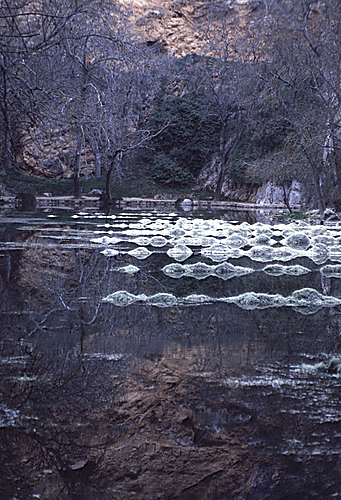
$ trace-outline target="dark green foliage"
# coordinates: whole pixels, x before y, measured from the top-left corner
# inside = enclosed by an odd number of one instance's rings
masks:
[[[183,95],[177,95],[175,91],[167,92],[164,88],[156,99],[154,111],[149,124],[154,130],[162,127],[162,124],[168,121],[169,125],[160,135],[155,138],[152,145],[153,149],[146,152],[142,158],[152,179],[164,186],[185,186],[190,184],[217,149],[219,140],[219,125],[216,119],[204,112],[205,100],[204,96],[198,92],[190,92]]]
[[[324,187],[326,192],[326,201],[327,205],[334,208],[335,210],[340,211],[341,209],[341,192],[340,185],[335,184],[335,178],[332,171],[327,173],[330,175],[325,175],[324,183]]]
[[[190,185],[203,167],[208,165],[211,160],[219,151],[219,143],[220,125],[217,112],[213,108],[211,113],[207,96],[203,90],[194,90],[181,94],[178,88],[169,90],[165,84],[163,88],[159,93],[155,102],[154,111],[149,121],[148,127],[154,130],[160,129],[165,122],[169,122],[167,128],[155,138],[152,144],[152,148],[147,150],[139,159],[144,165],[147,173],[153,181],[162,186],[176,188]],[[275,103],[256,106],[247,129],[238,145],[233,152],[227,174],[229,179],[234,183],[248,183],[247,164],[282,148],[287,136],[291,131],[290,126],[280,115]],[[233,122],[227,124],[227,134],[234,134]]]
[[[165,152],[161,151],[154,155],[150,166],[149,171],[151,178],[160,184],[167,186],[173,186],[178,185],[178,186],[190,184],[193,180],[193,176],[187,169],[180,166],[179,165],[172,154],[168,155]]]
[[[282,117],[278,110],[271,107],[265,110],[263,109],[256,109],[247,129],[238,147],[238,155],[246,158],[255,159],[262,157],[282,148],[287,136],[292,130],[288,123]]]
[[[291,132],[291,128],[287,122],[277,115],[276,117],[274,110],[270,109],[266,111],[256,110],[238,146],[232,154],[228,175],[231,181],[239,183],[248,183],[250,180],[247,173],[247,165],[270,154],[283,148],[288,136]],[[257,183],[257,179],[253,178],[252,181]],[[263,181],[260,177],[259,181],[260,185]]]
[[[27,175],[22,172],[14,170],[0,174],[0,187],[2,183],[11,195],[15,195],[19,193],[28,191],[37,196],[41,196],[43,192],[48,192],[55,196],[69,196],[72,192],[72,187],[73,179],[52,179],[38,178],[31,175]],[[159,191],[152,181],[145,179],[127,178],[127,180],[117,180],[112,183],[112,195],[117,197],[122,196],[153,196]],[[81,179],[82,194],[85,195],[93,189],[104,189],[104,179],[89,178],[91,179]],[[0,196],[2,195],[0,189]]]

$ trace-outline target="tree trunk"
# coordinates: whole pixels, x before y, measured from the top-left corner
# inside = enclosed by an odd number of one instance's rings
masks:
[[[282,185],[283,193],[283,200],[286,207],[288,208],[290,214],[291,212],[292,214],[292,208],[291,208],[287,194],[286,186],[284,182]]]
[[[83,140],[82,130],[80,129],[78,133],[77,143],[76,147],[74,163],[74,172],[73,176],[74,192],[74,198],[78,200],[81,196],[80,187],[80,168],[81,156]]]
[[[117,150],[111,155],[110,156],[110,165],[106,174],[106,184],[105,191],[107,199],[107,200],[110,204],[111,200],[110,187],[110,179],[112,171],[114,167],[116,158],[122,151],[120,148],[119,150]]]
[[[219,175],[215,191],[214,196],[214,201],[219,201],[219,200],[221,196],[223,184],[225,177],[225,172],[227,168],[228,165],[225,164],[225,166],[221,161],[220,166],[220,168]]]
[[[1,69],[3,84],[3,93],[0,100],[0,108],[3,116],[4,126],[4,164],[5,170],[8,170],[12,165],[13,152],[11,130],[7,99],[8,97],[8,92],[7,83],[6,70],[4,66],[2,66]]]
[[[326,208],[325,203],[320,184],[320,179],[318,171],[319,171],[318,166],[315,161],[309,150],[305,146],[301,138],[301,135],[299,135],[300,139],[300,144],[311,168],[312,176],[312,182],[314,189],[318,208],[320,217],[322,218],[324,214]]]
[[[319,181],[319,177],[315,178],[315,174],[312,180],[315,192],[316,199],[320,216],[322,219],[326,208]]]
[[[110,188],[110,179],[111,175],[114,165],[114,160],[112,160],[106,174],[106,182],[105,191],[107,198],[107,199],[109,203],[111,199]]]
[[[220,134],[219,151],[220,163],[220,167],[218,179],[214,195],[214,200],[218,202],[221,196],[222,188],[225,176],[225,171],[227,166],[225,161],[226,157],[225,153],[226,147],[225,140],[226,120],[221,121]],[[231,142],[231,138],[230,140],[227,142]]]
[[[339,146],[340,142],[337,138],[337,132],[336,127],[334,122],[331,126],[331,129],[328,135],[331,139],[329,147],[328,145],[329,152],[325,161],[328,160],[330,165],[331,165],[334,177],[334,182],[340,189],[341,185],[341,151]],[[338,145],[334,143],[337,141]]]
[[[79,119],[76,130],[77,132],[77,142],[75,154],[74,165],[74,195],[75,199],[79,199],[81,197],[80,180],[80,174],[81,156],[84,140],[84,130],[82,125],[85,121],[86,93],[86,89],[88,81],[88,73],[87,71],[85,53],[82,67],[83,75],[82,84],[80,92],[80,102],[81,106],[79,110]]]
[[[99,150],[98,143],[95,139],[90,138],[89,143],[90,143],[90,147],[94,155],[95,159],[95,178],[97,179],[101,178],[102,172],[102,168],[101,155]]]
[[[95,178],[97,178],[97,179],[101,178],[102,172],[101,160],[101,156],[98,150],[96,150],[95,153]]]
[[[220,157],[221,159],[219,175],[214,195],[214,200],[219,201],[222,191],[223,184],[226,176],[226,172],[230,161],[230,158],[235,148],[239,142],[246,127],[244,123],[241,123],[241,118],[240,116],[238,129],[234,136],[233,136],[225,143],[225,134],[226,124],[222,122],[220,133]]]

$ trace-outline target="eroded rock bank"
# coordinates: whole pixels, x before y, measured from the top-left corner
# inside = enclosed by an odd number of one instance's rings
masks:
[[[91,500],[115,498],[123,500],[133,498],[144,500],[165,499],[193,499],[246,498],[256,488],[262,474],[270,478],[278,468],[272,463],[265,463],[258,454],[257,449],[235,434],[224,430],[214,432],[200,422],[195,406],[202,398],[202,385],[189,383],[195,373],[185,373],[194,369],[194,364],[183,358],[179,352],[179,358],[144,361],[131,367],[125,381],[112,379],[111,396],[107,394],[106,400],[71,420],[66,419],[65,410],[81,388],[80,379],[74,374],[72,385],[64,382],[64,394],[67,399],[65,408],[61,406],[61,388],[58,382],[39,381],[31,376],[30,389],[33,394],[45,393],[43,399],[54,390],[54,401],[51,415],[30,416],[25,420],[21,412],[21,425],[14,425],[18,415],[7,421],[2,418],[1,436],[2,452],[6,459],[0,489],[3,499],[42,497],[46,499],[84,499]],[[9,444],[14,442],[16,446],[14,451]],[[245,413],[246,409],[240,408],[239,413]]]
[[[289,455],[281,455],[274,451],[276,443],[293,427],[285,415],[275,414],[269,406],[268,416],[237,400],[237,395],[211,380],[208,373],[198,371],[203,348],[192,348],[185,358],[181,349],[174,345],[164,356],[134,362],[124,368],[125,377],[121,378],[110,369],[114,364],[104,357],[98,360],[97,369],[84,366],[83,375],[73,370],[72,381],[68,374],[55,379],[26,377],[26,382],[21,381],[21,391],[26,394],[25,382],[33,396],[40,394],[40,399],[47,399],[51,413],[39,409],[39,398],[33,397],[36,416],[31,412],[26,418],[21,408],[20,425],[13,425],[18,416],[5,420],[2,406],[1,449],[5,459],[0,490],[3,499],[18,498],[71,499],[164,500],[212,500],[235,499],[244,500],[336,498],[341,486],[339,472],[341,463],[338,457],[322,456],[301,460]],[[105,391],[95,405],[83,406],[87,398],[85,387],[91,381],[86,390],[92,390],[106,378]],[[72,420],[67,417],[67,407],[85,406]],[[10,383],[6,382],[5,393],[10,389]],[[11,372],[13,382],[15,367]],[[8,417],[11,410],[6,405]]]

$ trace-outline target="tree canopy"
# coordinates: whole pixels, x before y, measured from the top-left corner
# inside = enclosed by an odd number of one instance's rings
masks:
[[[327,203],[340,205],[341,169],[340,105],[341,97],[341,33],[339,4],[337,0],[327,0],[322,4],[308,1],[262,2],[243,17],[235,9],[206,9],[206,14],[192,20],[193,34],[201,43],[201,53],[175,58],[165,50],[161,40],[145,41],[132,22],[129,11],[120,4],[100,0],[65,2],[20,0],[7,0],[0,5],[0,97],[1,171],[22,168],[34,174],[45,167],[51,176],[63,177],[66,171],[73,171],[75,196],[80,196],[80,176],[107,177],[107,192],[111,173],[115,176],[134,175],[131,152],[135,150],[134,159],[148,177],[161,186],[179,188],[193,185],[201,170],[216,157],[219,166],[214,195],[219,199],[224,181],[261,183],[268,180],[280,183],[300,178],[312,189],[321,213]]]

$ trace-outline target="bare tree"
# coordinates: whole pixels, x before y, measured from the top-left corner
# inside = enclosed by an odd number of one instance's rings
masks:
[[[51,0],[43,2],[4,0],[0,6],[0,21],[1,25],[0,38],[0,114],[3,146],[2,150],[3,164],[6,168],[16,166],[18,158],[21,152],[21,144],[23,134],[39,123],[40,108],[39,104],[41,95],[44,91],[44,80],[39,79],[38,75],[41,71],[40,64],[42,55],[47,53],[50,49],[60,44],[76,17],[90,2],[55,2]]]
[[[73,171],[75,198],[80,197],[80,179],[82,166],[90,161],[95,163],[95,173],[98,178],[104,172],[110,180],[111,171],[117,164],[118,154],[146,143],[155,132],[144,129],[144,120],[161,76],[161,54],[136,41],[129,30],[128,14],[114,3],[103,0],[69,3],[39,2],[6,0],[0,7],[0,17],[4,30],[0,38],[0,106],[3,140],[2,154],[6,168],[17,164],[19,158],[24,162],[22,155],[23,147],[29,148],[37,162],[66,163]],[[46,158],[45,143],[51,143],[55,158]]]
[[[63,40],[49,52],[45,53],[42,58],[47,68],[47,73],[45,77],[45,92],[43,105],[44,115],[38,128],[38,133],[46,136],[54,132],[59,141],[66,135],[69,148],[68,161],[73,170],[74,188],[74,194],[76,198],[80,198],[80,185],[81,165],[88,160],[89,151],[93,151],[95,157],[97,177],[101,175],[101,158],[99,144],[105,134],[103,127],[103,121],[104,109],[107,104],[105,97],[108,91],[114,91],[107,88],[107,74],[115,74],[120,72],[125,60],[131,55],[132,47],[125,31],[126,25],[122,19],[123,14],[118,11],[115,6],[104,5],[104,2],[97,2],[80,12],[70,27],[64,34]]]
[[[202,64],[204,71],[200,84],[205,90],[207,112],[218,120],[220,128],[219,147],[219,173],[214,195],[214,200],[219,200],[224,182],[228,173],[231,157],[246,130],[251,117],[260,86],[257,80],[255,70],[256,62],[251,60],[249,49],[245,43],[245,37],[241,35],[242,28],[241,21],[235,11],[225,6],[218,16],[214,9],[212,15],[207,17],[207,21],[198,23],[197,28],[200,32],[205,44],[206,56]]]
[[[325,208],[326,192],[322,189],[331,173],[335,183],[340,184],[340,140],[339,131],[340,127],[341,81],[341,19],[338,1],[328,0],[323,5],[310,2],[287,2],[282,4],[274,1],[269,10],[271,34],[267,37],[266,52],[264,56],[268,62],[266,71],[260,76],[266,80],[268,88],[295,136],[294,140],[305,157],[306,162],[309,167],[308,174],[309,181],[313,187],[317,204],[321,215]]]

